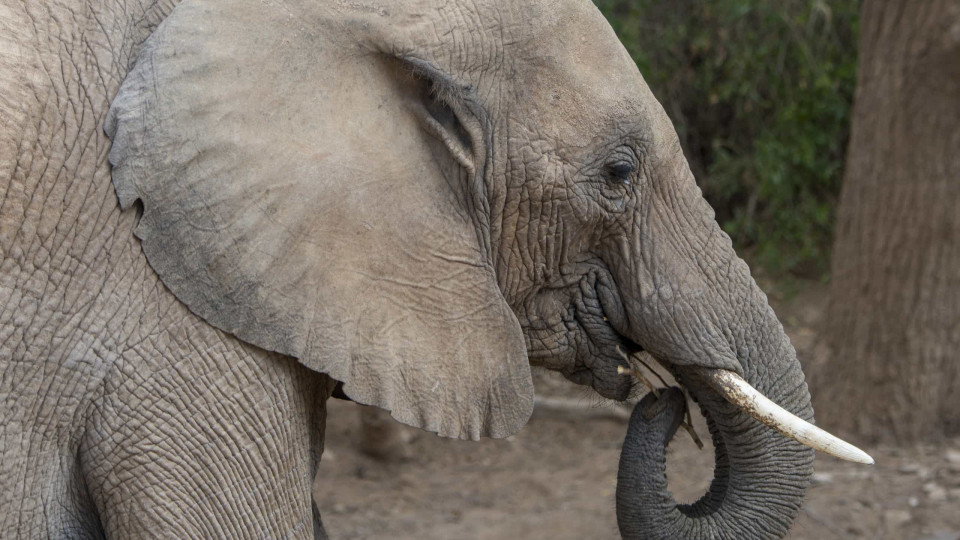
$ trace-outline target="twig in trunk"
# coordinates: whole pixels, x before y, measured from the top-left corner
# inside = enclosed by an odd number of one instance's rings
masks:
[[[697,434],[692,422],[691,407],[692,400],[686,389],[682,388],[687,404],[685,408],[684,419],[680,425],[691,437],[695,445],[701,450],[704,448],[704,444]],[[617,370],[618,374],[629,374],[634,376],[646,386],[654,395],[658,400],[660,396],[659,389],[650,382],[639,369],[625,366],[618,366]],[[659,373],[642,360],[638,354],[632,357],[649,371],[657,377],[664,387],[668,386],[666,382]],[[618,350],[626,359],[626,355],[618,349]]]
[[[618,366],[617,370],[618,374],[628,374],[632,375],[645,385],[659,400],[660,395],[659,390],[638,370],[624,366]]]

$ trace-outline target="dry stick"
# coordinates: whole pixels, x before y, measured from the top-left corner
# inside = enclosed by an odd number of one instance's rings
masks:
[[[680,424],[688,433],[698,448],[701,451],[704,447],[703,443],[696,432],[693,426],[692,414],[691,410],[693,401],[687,389],[681,386],[684,395],[687,402],[687,406],[685,412],[685,421]],[[633,357],[651,372],[654,373],[664,386],[668,386],[666,382],[660,374],[646,363],[642,360],[640,353]],[[649,356],[656,361],[656,358],[651,355]]]
[[[633,359],[639,363],[649,371],[655,375],[664,387],[668,386],[664,378],[654,369],[642,359],[642,354],[638,353],[633,356]],[[652,355],[649,356],[653,359]]]
[[[692,420],[689,420],[689,410],[687,415],[688,419],[680,423],[680,427],[684,428],[691,437],[693,441],[698,448],[698,450],[702,450],[705,446],[697,434],[692,424]]]
[[[704,446],[702,441],[697,434],[693,425],[689,402],[692,403],[692,399],[686,389],[681,388],[688,403],[685,412],[685,419],[679,424],[691,437],[698,449],[702,450]],[[659,390],[644,376],[640,370],[630,367],[618,366],[617,370],[618,374],[631,374],[647,386],[658,400],[660,396]],[[663,378],[657,371],[653,369],[636,354],[632,357],[657,377],[664,387],[668,386],[666,382]],[[627,359],[627,356],[618,346],[617,351]]]
[[[658,400],[660,396],[659,389],[657,388],[647,379],[643,375],[640,371],[630,367],[618,366],[617,370],[618,374],[631,374],[645,385],[654,395]]]
[[[654,395],[658,400],[660,396],[659,389],[654,386],[640,371],[630,366],[628,355],[617,345],[616,349],[623,359],[627,366],[618,366],[617,370],[618,374],[631,374],[645,385]]]

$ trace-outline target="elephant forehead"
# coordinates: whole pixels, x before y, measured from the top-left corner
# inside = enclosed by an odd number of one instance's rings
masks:
[[[374,48],[394,54],[417,57],[435,64],[458,82],[471,87],[492,106],[513,106],[530,121],[542,127],[556,124],[561,117],[569,133],[556,133],[563,138],[596,134],[613,121],[640,116],[654,99],[632,60],[603,16],[592,3],[579,0],[534,0],[523,2],[496,0],[469,2],[422,0],[398,3],[373,1],[366,3],[341,3],[328,17],[341,23],[333,26],[349,29],[353,39],[368,40]]]
[[[522,108],[529,113],[532,121],[542,128],[547,125],[557,139],[582,144],[599,135],[608,133],[626,123],[646,125],[659,120],[659,106],[634,63],[607,22],[591,2],[564,2],[561,7],[530,22],[534,32],[528,45],[518,59],[523,83],[517,94]]]

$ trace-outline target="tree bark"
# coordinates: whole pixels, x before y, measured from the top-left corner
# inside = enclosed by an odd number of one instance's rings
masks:
[[[861,16],[860,64],[845,177],[840,202],[832,267],[832,297],[825,336],[829,352],[812,382],[818,419],[827,427],[867,441],[907,442],[935,439],[960,432],[960,3],[956,0],[864,0]]]

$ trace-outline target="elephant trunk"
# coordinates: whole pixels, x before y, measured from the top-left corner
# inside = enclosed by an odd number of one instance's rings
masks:
[[[666,477],[665,448],[680,422],[685,409],[683,393],[676,389],[667,389],[658,399],[651,394],[638,404],[632,416],[621,456],[617,488],[617,517],[622,537],[626,540],[643,539],[766,539],[783,537],[797,515],[812,468],[813,452],[758,423],[703,384],[681,375],[685,384],[699,400],[708,423],[715,450],[715,476],[706,494],[693,504],[678,504],[668,490]],[[806,394],[805,384],[795,392]],[[810,401],[808,396],[797,396],[802,400]]]
[[[807,386],[793,346],[743,261],[738,258],[728,237],[720,229],[694,181],[681,152],[663,161],[658,176],[682,180],[653,185],[646,206],[639,208],[633,235],[611,247],[612,272],[622,297],[608,300],[616,330],[661,361],[699,404],[708,422],[715,449],[715,476],[707,493],[694,504],[679,505],[669,493],[665,474],[664,447],[673,434],[675,409],[683,410],[683,400],[673,393],[657,415],[635,413],[623,450],[617,500],[618,519],[624,539],[762,539],[783,537],[798,513],[812,472],[813,451],[756,420],[742,403],[736,405],[717,383],[719,373],[731,373],[787,412],[809,422],[814,418]]]
[[[686,284],[662,286],[673,294],[669,301],[658,295],[643,295],[634,290],[625,294],[626,336],[660,360],[698,403],[707,420],[715,450],[715,475],[707,494],[689,506],[677,503],[669,492],[665,472],[664,449],[675,428],[670,411],[684,406],[663,408],[670,421],[651,422],[641,413],[633,418],[622,454],[617,500],[618,520],[624,539],[767,539],[784,537],[798,514],[812,472],[813,450],[758,421],[743,403],[732,402],[717,382],[719,374],[733,374],[788,413],[808,422],[814,418],[810,398],[799,361],[786,333],[742,263],[725,261],[726,286],[703,287],[699,283],[724,283],[712,277],[722,271],[705,265],[693,266],[707,275],[688,272]],[[720,261],[726,258],[713,254],[702,259]]]

